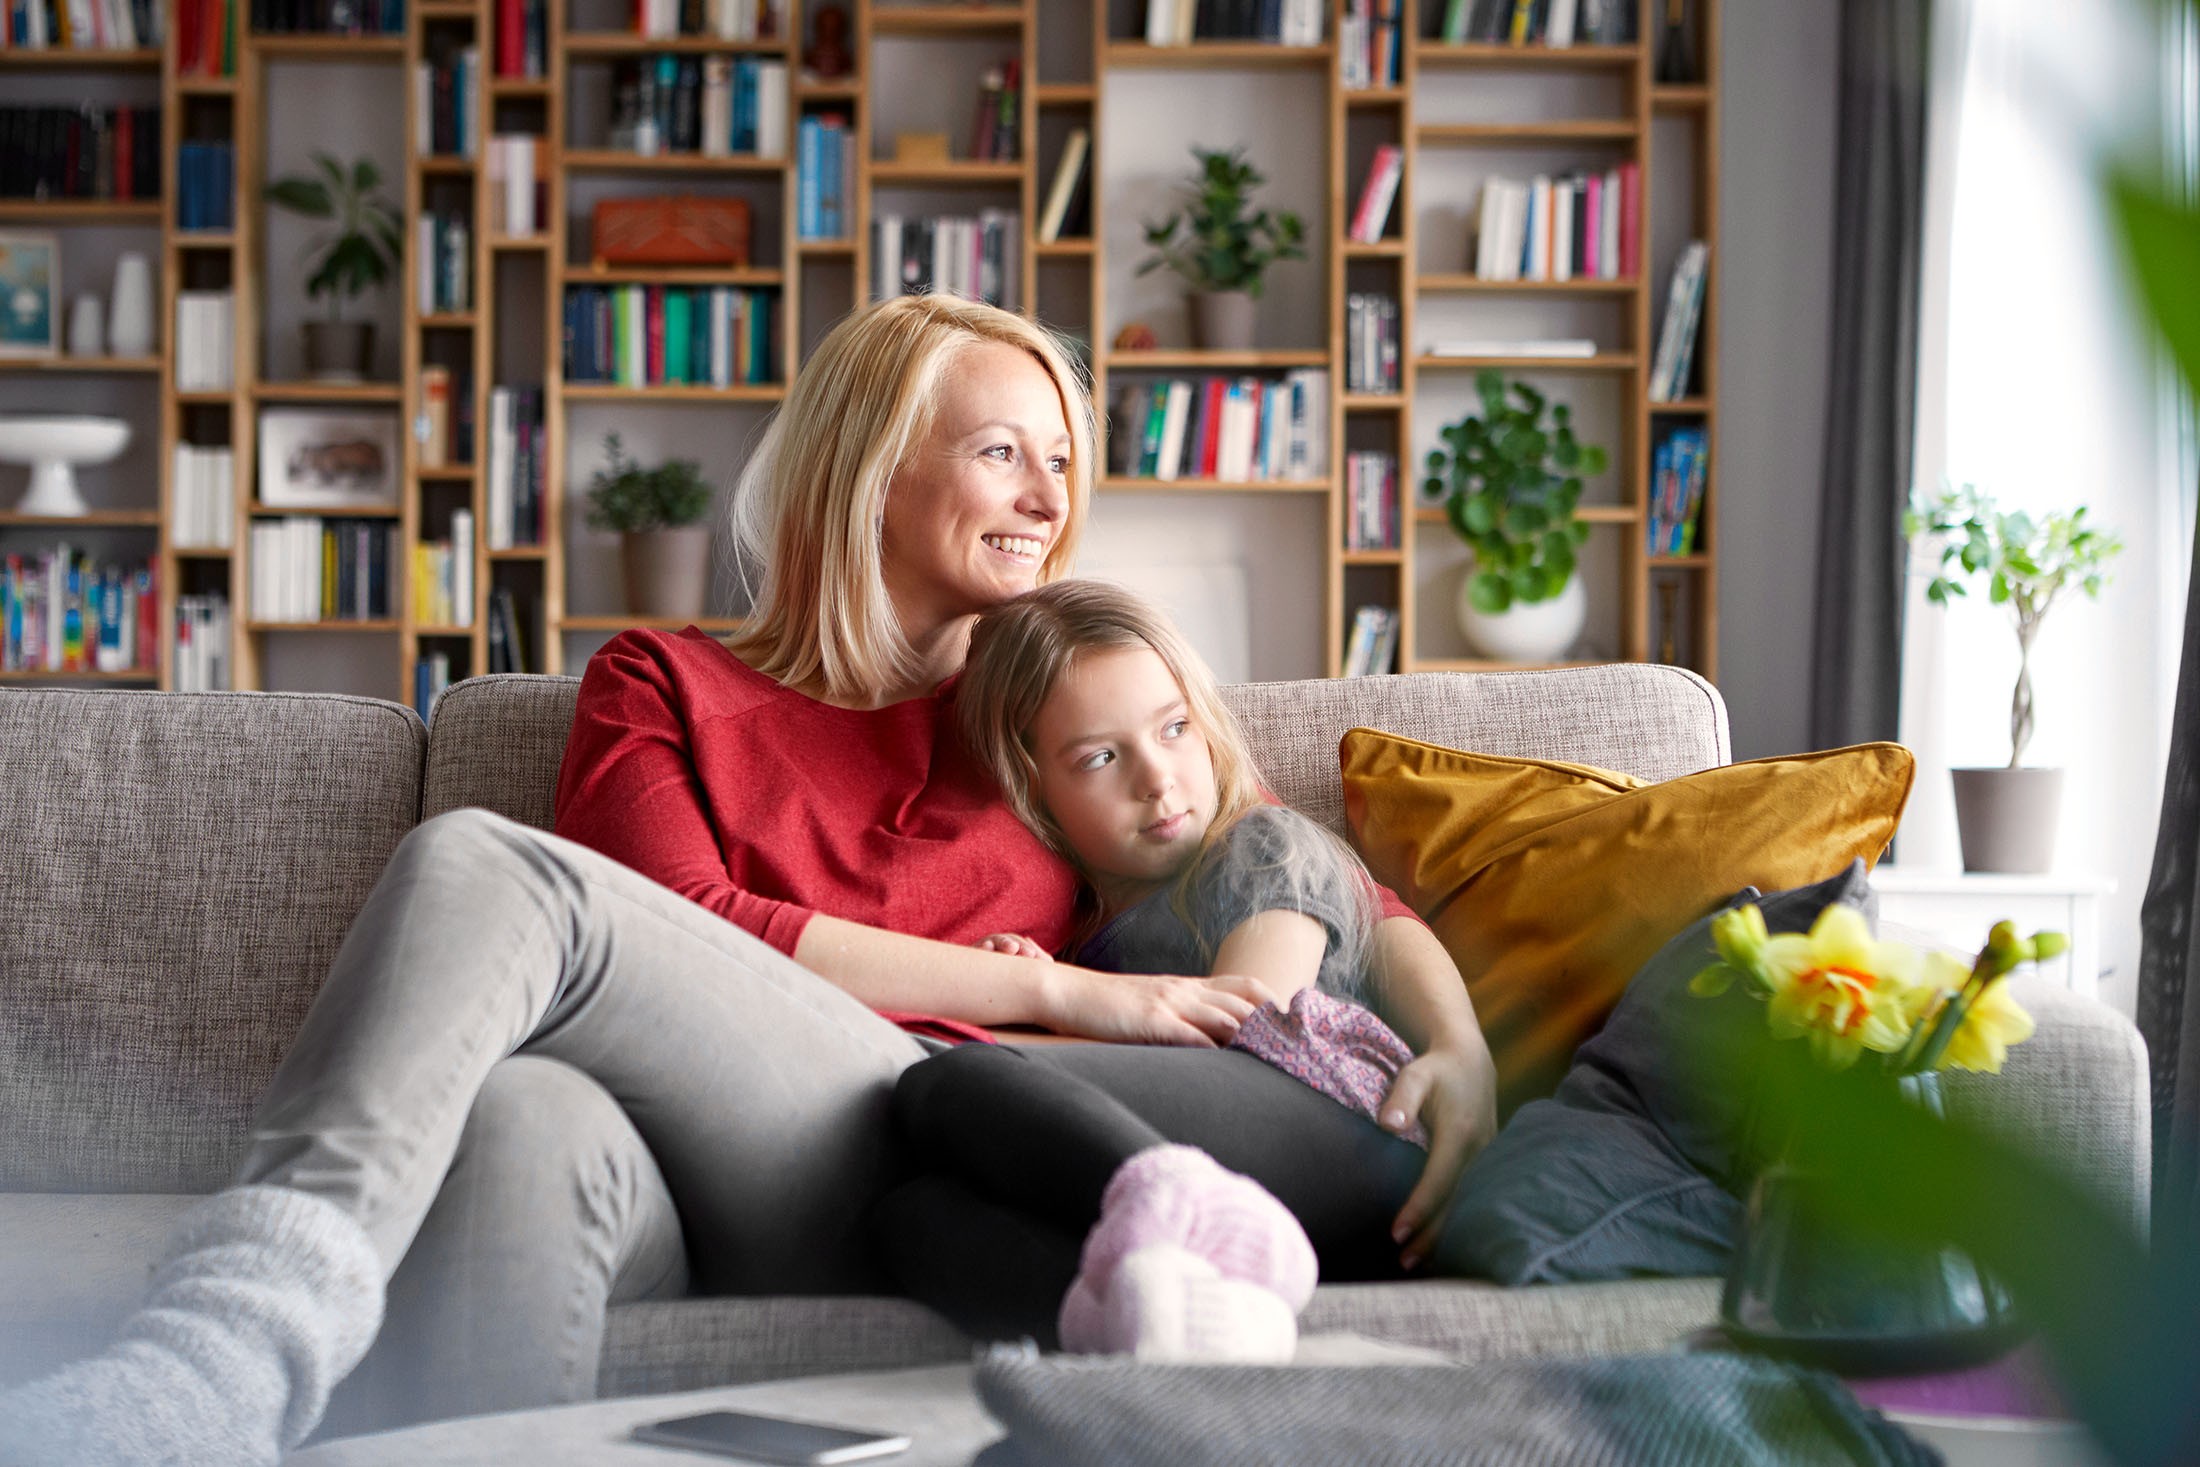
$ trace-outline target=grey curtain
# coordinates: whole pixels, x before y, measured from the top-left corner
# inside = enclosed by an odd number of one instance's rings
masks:
[[[1924,199],[1930,0],[1843,0],[1832,338],[1820,516],[1810,730],[1814,746],[1822,748],[1897,737],[1905,547],[1900,530],[1912,459]]]
[[[2136,1017],[2149,1051],[2154,1109],[2155,1213],[2162,1227],[2200,1222],[2200,1001],[2200,933],[2196,933],[2196,906],[2200,906],[2200,536],[2195,539],[2194,578],[2188,587],[2179,681],[2173,709],[2172,738],[2153,865],[2141,913],[2142,944]]]

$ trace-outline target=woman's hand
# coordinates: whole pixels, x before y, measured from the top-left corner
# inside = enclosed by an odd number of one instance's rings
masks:
[[[1400,1070],[1380,1111],[1380,1123],[1393,1132],[1404,1132],[1417,1117],[1429,1133],[1428,1159],[1421,1177],[1394,1220],[1393,1241],[1401,1245],[1401,1264],[1409,1270],[1418,1266],[1434,1248],[1461,1176],[1474,1157],[1495,1137],[1497,1126],[1494,1065],[1477,1032],[1473,1044],[1457,1048],[1434,1048]]]
[[[981,950],[1049,962],[1053,961],[1052,955],[1029,938],[1013,933],[991,934],[974,945]]]
[[[1102,973],[1064,963],[1051,965],[1046,1026],[1056,1032],[1112,1042],[1217,1047],[1227,1043],[1258,1005],[1241,991],[1259,987],[1252,980]]]

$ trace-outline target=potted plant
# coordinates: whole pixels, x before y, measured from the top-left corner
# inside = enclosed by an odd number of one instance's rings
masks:
[[[702,522],[714,494],[695,460],[671,460],[649,469],[626,457],[620,435],[614,432],[605,435],[606,465],[593,475],[587,495],[586,521],[592,529],[619,531],[627,613],[647,617],[699,617],[704,614],[709,582],[710,531]]]
[[[1296,213],[1252,209],[1249,194],[1267,179],[1242,156],[1242,149],[1208,150],[1195,146],[1191,150],[1198,166],[1191,179],[1187,207],[1163,222],[1144,224],[1145,237],[1154,252],[1136,268],[1140,276],[1165,266],[1179,273],[1192,287],[1192,331],[1195,346],[1214,350],[1246,350],[1254,344],[1255,300],[1260,296],[1265,272],[1278,259],[1305,259],[1303,222]]]
[[[267,201],[309,219],[330,221],[331,225],[307,250],[312,262],[305,286],[307,298],[328,297],[330,318],[303,324],[307,376],[317,380],[359,382],[371,372],[374,324],[370,321],[344,320],[343,304],[390,280],[401,258],[400,220],[396,210],[379,190],[380,174],[372,159],[360,158],[347,169],[327,153],[312,155],[319,175],[291,175],[268,184]]]
[[[2087,525],[2085,507],[2034,517],[2020,511],[2001,512],[1990,497],[1968,484],[1911,507],[1903,521],[1909,538],[1931,537],[1938,544],[1938,566],[1925,594],[1935,605],[1946,607],[1951,598],[1967,595],[1966,581],[1985,578],[1990,603],[2008,608],[2016,633],[2020,659],[2010,712],[2011,759],[2005,768],[1952,769],[1961,844],[1967,871],[2044,872],[2050,868],[2062,789],[2062,770],[2023,766],[2023,757],[2034,727],[2034,694],[2028,661],[2041,624],[2058,598],[2073,590],[2095,599],[2106,582],[2105,566],[2123,547],[2117,535]]]
[[[1566,404],[1550,405],[1538,390],[1485,369],[1476,380],[1482,411],[1440,431],[1442,446],[1429,454],[1425,494],[1442,499],[1449,523],[1474,552],[1475,562],[1461,588],[1457,611],[1464,636],[1481,655],[1509,662],[1547,662],[1563,654],[1581,634],[1587,603],[1576,569],[1576,553],[1589,530],[1575,515],[1585,476],[1603,472],[1609,460],[1603,447],[1578,443]],[[1548,405],[1552,424],[1547,431],[1542,420]]]

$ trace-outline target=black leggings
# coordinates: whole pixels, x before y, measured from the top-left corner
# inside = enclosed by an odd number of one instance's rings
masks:
[[[1315,1247],[1325,1281],[1400,1278],[1390,1225],[1425,1164],[1426,1152],[1246,1053],[1206,1049],[1090,1044],[1020,1047],[972,1044],[931,1056],[904,1071],[894,1095],[894,1116],[913,1177],[881,1200],[872,1215],[882,1254],[901,1289],[980,1338],[1034,1337],[1051,1346],[1061,1299],[1076,1275],[1083,1238],[1097,1219],[1106,1182],[1128,1157],[1166,1141],[1192,1145],[1267,1187],[1298,1219]]]

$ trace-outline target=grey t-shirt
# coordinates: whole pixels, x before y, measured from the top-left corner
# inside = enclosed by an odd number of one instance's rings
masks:
[[[1173,903],[1174,882],[1116,915],[1080,947],[1072,960],[1085,967],[1119,973],[1204,975],[1222,941],[1243,922],[1263,911],[1294,910],[1321,922],[1329,937],[1316,983],[1325,993],[1354,1002],[1365,1002],[1364,942],[1351,942],[1350,934],[1364,931],[1365,875],[1348,865],[1318,826],[1292,810],[1264,804],[1244,814],[1195,875],[1187,904],[1194,922],[1188,925]]]

